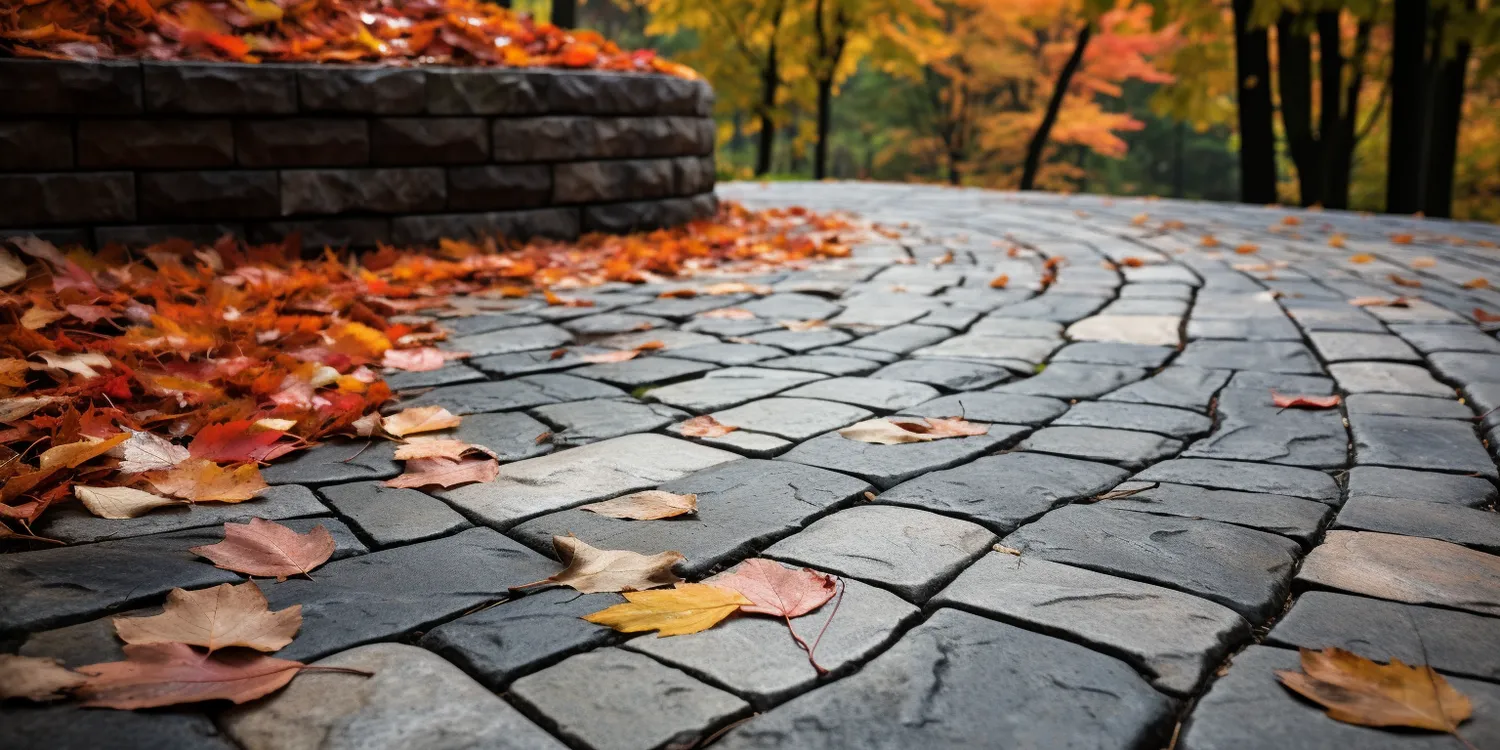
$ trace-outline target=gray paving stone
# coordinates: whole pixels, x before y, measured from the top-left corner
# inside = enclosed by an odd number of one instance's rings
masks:
[[[872,361],[884,364],[888,364],[902,359],[902,356],[880,351],[846,346],[834,345],[826,346],[806,352],[808,356],[834,356]]]
[[[1162,405],[1207,412],[1214,396],[1230,378],[1231,371],[1227,370],[1173,365],[1148,378],[1125,386],[1101,397],[1103,400]]]
[[[538,580],[554,573],[559,565],[492,530],[477,527],[447,537],[392,548],[329,563],[318,569],[312,579],[291,579],[279,584],[257,579],[273,611],[300,603],[304,622],[294,642],[277,653],[278,657],[306,661],[374,641],[390,640],[413,631],[424,630],[455,615],[506,597],[507,587]]]
[[[1034,395],[1066,399],[1096,398],[1141,379],[1148,373],[1140,368],[1074,363],[1051,364],[1039,373],[1027,379],[1015,381],[991,388],[992,392]]]
[[[1283,535],[1298,541],[1304,548],[1311,547],[1324,524],[1332,515],[1332,509],[1321,502],[1281,495],[1208,489],[1194,486],[1165,483],[1156,484],[1131,482],[1114,489],[1121,492],[1142,487],[1148,488],[1134,494],[1100,501],[1104,507],[1173,516],[1209,519]]]
[[[1172,347],[1146,346],[1135,344],[1107,342],[1082,342],[1067,345],[1052,356],[1051,362],[1078,362],[1140,367],[1154,369],[1162,366],[1176,352]]]
[[[655,330],[616,334],[594,342],[596,345],[612,349],[625,350],[633,350],[652,342],[661,342],[660,351],[668,351],[701,345],[719,343],[718,339],[710,335],[670,329]]]
[[[1181,439],[1207,433],[1213,425],[1211,420],[1195,412],[1161,406],[1123,402],[1080,402],[1051,423],[1055,426],[1087,426],[1151,432]]]
[[[511,380],[441,387],[400,402],[393,410],[430,406],[442,406],[455,415],[466,415],[528,408],[557,402],[598,398],[625,397],[625,393],[616,388],[588,379],[565,374],[550,374],[525,375]]]
[[[747,294],[731,294],[727,295],[706,295],[684,298],[660,297],[649,302],[629,308],[630,312],[646,315],[659,316],[676,320],[685,320],[697,314],[720,308],[734,307],[752,297]]]
[[[537,515],[652,487],[714,465],[741,458],[735,454],[653,434],[641,434],[624,436],[502,466],[494,482],[467,485],[436,493],[467,516],[492,526],[503,528]]]
[[[910,508],[876,505],[869,505],[845,509],[814,522],[804,530],[769,547],[764,555],[873,583],[889,589],[918,604],[933,595],[994,542],[996,536],[976,524]]]
[[[1342,468],[1348,461],[1348,435],[1338,410],[1282,409],[1273,404],[1271,389],[1252,389],[1234,388],[1232,384],[1220,394],[1218,405],[1218,424],[1214,433],[1193,443],[1183,453],[1184,457],[1268,462],[1315,468]]]
[[[586,621],[581,617],[625,601],[624,597],[611,593],[584,595],[565,587],[539,591],[470,613],[436,627],[422,637],[418,644],[452,662],[491,690],[502,691],[516,678],[552,665],[573,654],[623,641],[627,635]]]
[[[121,750],[146,750],[152,748],[171,748],[175,750],[234,750],[237,746],[221,733],[208,716],[191,708],[144,711],[117,711],[89,709],[67,703],[50,705],[7,704],[0,708],[0,746],[8,748],[48,748],[52,750],[92,750],[102,747]]]
[[[1316,351],[1326,362],[1363,361],[1361,360],[1421,362],[1421,356],[1397,336],[1386,334],[1350,332],[1312,332],[1309,337]]]
[[[1220,394],[1221,399],[1228,395],[1231,390],[1249,390],[1258,391],[1268,404],[1270,397],[1269,391],[1295,395],[1332,395],[1335,391],[1335,383],[1333,379],[1320,376],[1243,371],[1235,373],[1224,390]]]
[[[386,643],[358,647],[318,661],[315,666],[360,669],[374,674],[366,678],[345,674],[308,672],[268,699],[228,710],[219,719],[226,733],[245,750],[278,750],[291,747],[357,747],[361,748],[476,747],[563,750],[566,746],[526,719],[520,712],[432,652],[412,646]]]
[[[444,347],[451,350],[468,352],[475,357],[542,349],[550,350],[570,343],[574,338],[567,330],[548,324],[516,327],[450,339]]]
[[[1329,589],[1413,604],[1432,605],[1492,616],[1500,615],[1500,558],[1443,541],[1373,532],[1334,530],[1327,533],[1323,544],[1313,550],[1305,560],[1295,579],[1299,585]]]
[[[782,437],[792,441],[801,441],[825,432],[833,431],[873,416],[870,411],[844,403],[806,398],[774,397],[750,402],[737,407],[713,413],[712,416],[722,424]]]
[[[1347,482],[1347,500],[1363,498],[1380,498],[1452,504],[1475,508],[1491,505],[1499,497],[1494,484],[1482,478],[1371,466],[1357,466],[1349,471]]]
[[[683,574],[696,577],[753,554],[774,540],[794,533],[810,519],[861,499],[872,488],[862,481],[821,469],[783,462],[748,459],[717,466],[659,486],[666,492],[697,495],[698,511],[694,514],[649,521],[633,521],[611,518],[575,508],[529,520],[511,530],[512,536],[535,549],[550,553],[553,536],[571,534],[600,549],[626,549],[651,555],[669,549],[681,552],[687,559],[677,567]]]
[[[982,318],[969,329],[973,333],[1015,338],[1027,338],[1062,339],[1063,327],[1060,323],[1045,320],[1011,317],[998,314],[991,314]]]
[[[1122,660],[1144,673],[1159,690],[1178,696],[1192,693],[1209,675],[1230,648],[1250,638],[1250,627],[1239,615],[1223,606],[1174,590],[1035,558],[1029,559],[993,551],[975,563],[932,600],[931,605],[960,608],[1081,643]]]
[[[1287,750],[1311,750],[1333,747],[1357,747],[1369,750],[1427,750],[1454,746],[1454,739],[1439,733],[1411,733],[1359,726],[1329,719],[1322,708],[1300,698],[1282,686],[1274,675],[1276,670],[1298,670],[1298,652],[1262,646],[1253,646],[1236,656],[1225,676],[1217,681],[1200,701],[1183,728],[1180,747],[1184,750],[1226,750],[1242,748],[1283,748]],[[1476,748],[1500,743],[1500,722],[1493,711],[1500,710],[1500,686],[1461,678],[1449,680],[1474,703],[1474,719],[1464,724],[1462,733]]]
[[[551,667],[519,679],[512,685],[511,696],[540,718],[543,723],[574,746],[600,750],[655,750],[659,748],[692,746],[718,728],[749,712],[749,705],[730,694],[707,685],[642,654],[610,648],[573,656]]]
[[[550,453],[554,446],[546,441],[538,442],[537,438],[549,431],[547,426],[521,412],[474,414],[464,416],[459,427],[453,429],[425,434],[435,437],[455,439],[488,449],[502,462],[518,461]]]
[[[1113,463],[1129,469],[1136,469],[1175,454],[1183,448],[1180,441],[1152,433],[1094,427],[1068,426],[1050,426],[1033,433],[1017,447],[1022,450],[1056,454]]]
[[[822,375],[802,371],[773,369],[760,367],[731,367],[712,371],[702,378],[652,389],[645,394],[646,400],[659,402],[694,413],[706,413],[720,410],[772,395],[809,382],[822,379]]]
[[[1452,311],[1421,299],[1412,299],[1405,307],[1385,306],[1376,306],[1368,308],[1369,313],[1387,324],[1407,323],[1436,325],[1445,324],[1464,324],[1464,319]]]
[[[733,729],[717,745],[727,750],[778,748],[806,750],[903,750],[916,747],[1045,747],[1132,748],[1159,745],[1170,732],[1172,704],[1120,661],[1080,646],[956,610],[942,609],[855,675],[792,700]]]
[[[1496,468],[1470,424],[1451,420],[1369,415],[1354,415],[1350,418],[1355,447],[1355,462],[1362,465],[1380,465],[1401,468],[1424,469],[1476,474],[1494,479],[1499,478]]]
[[[395,448],[393,443],[376,440],[352,441],[341,440],[322,444],[305,451],[300,451],[263,468],[262,475],[267,483],[316,485],[372,479],[387,479],[401,474],[402,468],[393,458]]]
[[[1389,328],[1417,350],[1425,354],[1455,351],[1459,352],[1500,353],[1500,340],[1470,327],[1457,326],[1401,325],[1394,325]]]
[[[1006,537],[1001,544],[1022,551],[1022,556],[1033,555],[1057,562],[1158,584],[1200,596],[1235,610],[1255,625],[1275,614],[1288,593],[1288,584],[1300,549],[1295,542],[1279,536],[1214,521],[1155,516],[1093,505],[1072,505],[1055,510]]]
[[[745,319],[741,320],[721,318],[697,317],[682,325],[681,330],[707,334],[722,337],[743,337],[779,329],[779,325],[774,321],[761,318]]]
[[[1453,398],[1454,389],[1444,385],[1433,378],[1426,369],[1416,365],[1372,362],[1349,362],[1329,366],[1329,370],[1337,381],[1340,389],[1348,393],[1380,393],[1448,398]]]
[[[981,316],[981,311],[972,309],[954,306],[950,306],[932,311],[916,321],[924,325],[945,327],[958,332],[968,327]]]
[[[850,347],[883,351],[898,354],[907,354],[921,348],[933,345],[952,336],[954,331],[942,327],[914,324],[904,324],[862,337],[848,344]]]
[[[760,363],[764,367],[789,370],[804,370],[834,376],[866,375],[874,372],[881,367],[879,363],[857,358],[820,354],[804,354],[765,360]]]
[[[981,361],[1017,360],[1035,364],[1045,361],[1063,342],[1059,339],[1043,338],[1015,338],[973,332],[950,338],[938,344],[916,350],[911,356]]]
[[[1300,327],[1309,331],[1333,331],[1382,333],[1385,329],[1380,320],[1361,309],[1336,301],[1299,301],[1287,304],[1287,311]]]
[[[571,370],[570,374],[601,381],[625,388],[635,388],[673,382],[715,370],[716,366],[710,363],[694,361],[663,356],[645,356],[621,362],[595,364]]]
[[[735,452],[750,458],[774,458],[794,446],[791,442],[775,436],[741,430],[737,430],[725,435],[716,437],[696,437],[688,438],[694,442]],[[668,429],[680,437],[680,424]]]
[[[1062,323],[1069,323],[1083,319],[1094,313],[1108,301],[1103,297],[1059,294],[1054,292],[1037,297],[1018,304],[1009,305],[1000,309],[1000,314],[1011,317],[1039,319]]]
[[[1385,662],[1395,658],[1409,664],[1428,664],[1443,672],[1495,682],[1500,681],[1500,653],[1487,645],[1500,641],[1500,620],[1452,610],[1423,607],[1323,591],[1309,591],[1299,596],[1289,612],[1266,637],[1266,644],[1279,647],[1316,649],[1337,646],[1374,660]]]
[[[376,548],[419,541],[449,534],[470,527],[469,523],[460,515],[441,501],[416,490],[386,487],[377,482],[361,482],[323,487],[319,491],[329,504]]]
[[[1126,476],[1126,471],[1107,465],[1036,453],[1013,452],[982,458],[953,469],[932,472],[896,486],[878,496],[876,502],[932,510],[974,521],[1000,533],[1006,533],[1052,509],[1066,503],[1091,497],[1110,488]]]
[[[325,514],[329,511],[308,488],[296,485],[277,485],[268,489],[252,500],[239,503],[199,503],[159,508],[139,517],[128,519],[106,519],[93,515],[79,504],[65,503],[50,507],[33,529],[37,535],[72,544],[129,538],[199,527],[216,526],[226,522],[246,523],[252,517],[276,520]]]
[[[1176,360],[1176,364],[1187,366],[1298,374],[1321,374],[1323,370],[1309,349],[1299,342],[1198,340],[1190,342]]]
[[[1126,284],[1119,289],[1119,299],[1145,298],[1150,299],[1168,299],[1189,300],[1193,295],[1193,286],[1183,283],[1159,282],[1135,282]]]
[[[841,402],[880,412],[892,412],[926,402],[940,395],[936,389],[923,384],[896,380],[850,377],[839,377],[819,381],[800,386],[785,392],[786,397],[817,399]]]
[[[772,320],[825,320],[837,314],[842,310],[842,306],[809,294],[787,293],[776,293],[738,306],[751,312],[760,317]]]
[[[1473,413],[1462,403],[1457,400],[1388,394],[1354,394],[1344,400],[1346,411],[1351,415],[1367,414],[1371,415],[1404,416],[1437,419],[1473,420]]]
[[[1182,320],[1179,313],[1174,315],[1120,314],[1102,314],[1080,320],[1067,328],[1068,337],[1076,341],[1094,342],[1157,347],[1177,347],[1181,342]],[[1123,307],[1156,307],[1164,305],[1179,309],[1183,303],[1154,300],[1137,300],[1120,303]]]
[[[649,432],[685,417],[684,413],[661,404],[644,404],[622,400],[597,399],[539,406],[531,411],[558,430],[548,439],[552,444],[562,446],[577,446],[634,433]]]
[[[1333,478],[1322,472],[1308,469],[1231,461],[1207,459],[1173,459],[1156,464],[1132,477],[1133,481],[1174,483],[1258,493],[1286,495],[1305,498],[1336,505],[1341,501],[1341,492]]]
[[[817,349],[842,344],[851,340],[853,336],[843,331],[829,328],[795,331],[783,329],[765,332],[746,337],[746,340],[752,343],[776,347],[794,353],[804,353]]]
[[[638,331],[643,331],[672,326],[671,321],[658,317],[621,312],[607,312],[572,319],[561,323],[560,326],[578,335],[600,336]]]
[[[978,392],[945,396],[902,410],[901,414],[929,417],[962,417],[971,421],[997,423],[1037,425],[1048,421],[1064,413],[1068,408],[1067,404],[1059,400],[1046,397],[988,392]]]
[[[610,351],[601,347],[585,346],[567,347],[561,355],[554,356],[556,350],[539,350],[487,356],[469,360],[469,363],[485,372],[505,377],[543,372],[548,372],[578,367],[584,364],[583,356],[589,354],[598,354]]]
[[[1097,317],[1116,317],[1159,316],[1180,318],[1188,312],[1188,302],[1181,300],[1159,299],[1118,299],[1105,307]]]
[[[965,361],[928,358],[900,361],[886,366],[870,375],[874,378],[898,380],[921,383],[948,390],[974,390],[988,387],[1011,379],[1011,373],[1003,368]]]
[[[451,363],[439,369],[425,372],[387,372],[382,376],[393,391],[399,391],[450,385],[483,380],[485,376],[479,371],[462,364]]]
[[[986,435],[893,445],[870,444],[844,438],[836,433],[828,433],[800,444],[777,459],[826,468],[864,478],[881,488],[888,488],[929,471],[952,467],[1000,448],[1025,432],[1025,428],[992,423]]]
[[[472,335],[516,327],[536,325],[542,323],[543,319],[530,315],[520,314],[513,312],[502,312],[493,314],[482,314],[459,317],[446,318],[439,321],[438,327],[448,332],[451,336],[458,337]],[[528,303],[517,301],[521,304]]]
[[[1241,319],[1205,319],[1195,315],[1189,318],[1186,330],[1187,340],[1210,339],[1226,339],[1246,341],[1302,341],[1302,334],[1298,326],[1286,317]],[[1378,322],[1371,321],[1373,327],[1379,329]]]
[[[1493,512],[1468,508],[1458,505],[1383,498],[1366,497],[1348,500],[1338,514],[1334,528],[1373,531],[1443,540],[1500,555],[1500,515]]]
[[[774,347],[755,344],[715,343],[681,348],[673,350],[672,355],[679,358],[705,362],[722,366],[750,365],[765,360],[783,356],[785,352]]]
[[[1445,380],[1454,382],[1464,386],[1471,384],[1489,382],[1500,382],[1500,354],[1486,354],[1466,352],[1458,353],[1443,352],[1430,355],[1429,360],[1434,373]]]
[[[669,638],[635,638],[624,644],[623,648],[644,653],[738,695],[762,711],[807,690],[821,680],[805,654],[788,635],[786,623],[772,616],[737,616],[701,633]],[[844,577],[842,597],[835,617],[832,602],[792,622],[799,634],[822,634],[816,653],[819,664],[835,676],[842,676],[891,642],[900,630],[919,617],[918,609],[890,592]]]

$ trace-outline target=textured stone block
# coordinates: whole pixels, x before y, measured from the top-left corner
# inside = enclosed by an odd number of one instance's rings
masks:
[[[594,157],[597,153],[597,128],[593,125],[596,121],[589,118],[560,116],[500,118],[494,121],[492,127],[493,159],[498,162],[567,161]]]
[[[0,171],[35,171],[72,168],[74,164],[72,130],[69,123],[60,121],[9,121],[0,123]]]
[[[372,158],[376,164],[401,165],[454,164],[481,163],[487,161],[489,150],[487,127],[484,118],[449,118],[416,117],[375,119],[371,125]]]
[[[698,115],[702,113],[702,99],[708,84],[660,75],[538,71],[538,78],[545,75],[545,99],[548,111],[562,113],[595,114],[657,114]]]
[[[616,117],[549,116],[531,118],[497,119],[493,125],[495,160],[500,161],[566,161],[586,159],[664,157],[707,154],[712,152],[715,135],[711,119],[690,117]]]
[[[160,220],[258,218],[269,218],[277,215],[277,179],[275,171],[249,170],[230,171],[195,171],[144,173],[137,176],[139,194],[140,218],[144,220]]]
[[[142,111],[142,68],[135,62],[98,61],[85,63],[34,60],[0,59],[0,114],[134,114]]]
[[[98,227],[93,232],[96,246],[102,248],[110,244],[117,244],[133,248],[149,247],[176,238],[202,245],[208,245],[227,235],[243,236],[244,228],[240,224],[215,222],[204,224],[165,224]]]
[[[611,233],[621,233],[677,225],[704,216],[703,203],[697,199],[669,198],[670,199],[583,206],[582,211],[584,231],[597,231]]]
[[[673,159],[675,191],[679,195],[695,195],[713,190],[716,174],[714,158],[710,157],[698,157],[690,156]]]
[[[433,114],[523,115],[544,112],[539,86],[542,82],[536,76],[524,71],[466,68],[443,69],[437,68],[426,70],[426,111]]]
[[[303,214],[377,213],[399,213],[442,210],[446,203],[446,179],[440,168],[411,168],[407,169],[341,169],[289,170],[281,172],[281,214],[287,216]]]
[[[235,142],[238,161],[242,167],[356,166],[369,163],[370,146],[367,121],[360,119],[338,119],[298,118],[288,120],[240,121],[235,123]]]
[[[628,160],[630,161],[584,162],[557,165],[554,170],[554,183],[553,200],[557,203],[586,203],[667,197],[673,195],[675,178],[672,160]]]
[[[500,212],[406,216],[392,219],[391,240],[397,244],[414,244],[431,243],[441,238],[498,236],[519,238],[546,237],[557,239],[574,239],[578,237],[580,224],[578,210],[573,208],[545,208],[530,210]]]
[[[83,168],[129,168],[178,169],[228,167],[234,165],[234,140],[229,120],[92,120],[78,123],[77,145],[78,165]]]
[[[0,175],[0,195],[7,196],[0,204],[0,226],[77,223],[100,223],[130,221],[135,219],[135,182],[132,174],[125,172],[79,172]]]
[[[296,82],[302,111],[392,114],[408,114],[422,112],[426,97],[424,72],[412,69],[329,66],[314,66],[298,70]]]
[[[199,114],[288,114],[296,111],[296,76],[294,67],[262,64],[247,64],[142,62],[145,107],[147,111]]]
[[[316,250],[326,247],[340,248],[349,247],[374,247],[377,243],[390,242],[390,220],[383,218],[355,218],[351,219],[322,219],[311,221],[292,221],[257,223],[247,227],[247,238],[254,243],[278,242],[293,234],[297,234],[304,249]]]
[[[545,205],[549,200],[552,188],[551,168],[545,165],[489,165],[448,169],[448,208],[456,210],[491,210]]]

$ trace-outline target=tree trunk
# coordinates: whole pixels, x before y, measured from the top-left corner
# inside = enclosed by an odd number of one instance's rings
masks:
[[[1344,98],[1337,130],[1325,136],[1324,150],[1328,160],[1325,178],[1325,206],[1329,208],[1344,209],[1348,207],[1353,153],[1357,143],[1356,128],[1359,110],[1359,98],[1363,82],[1365,58],[1368,51],[1372,25],[1370,21],[1362,19],[1358,22],[1351,65],[1351,73],[1348,85],[1344,90]],[[1323,33],[1320,29],[1320,43]]]
[[[817,87],[816,140],[814,162],[814,179],[823,180],[827,175],[828,150],[831,127],[831,111],[833,82],[831,78],[825,80],[817,80]]]
[[[768,174],[771,170],[775,136],[774,110],[777,90],[779,86],[779,72],[776,43],[774,37],[768,48],[766,63],[762,71],[762,98],[759,110],[760,129],[758,141],[755,176],[759,177]]]
[[[551,0],[551,23],[555,26],[566,29],[571,29],[577,27],[577,0]]]
[[[1275,145],[1272,124],[1273,111],[1270,87],[1269,41],[1266,30],[1249,28],[1249,19],[1255,0],[1233,0],[1239,133],[1241,142],[1240,159],[1241,201],[1256,204],[1276,203]]]
[[[1390,136],[1387,161],[1387,213],[1414,213],[1422,208],[1422,188],[1425,108],[1424,85],[1425,48],[1428,29],[1428,13],[1427,0],[1395,0],[1391,73]]]
[[[1299,16],[1284,12],[1277,23],[1278,81],[1282,121],[1299,184],[1299,200],[1301,205],[1309,206],[1321,201],[1319,143],[1312,126],[1311,41],[1299,28]]]
[[[1086,21],[1079,31],[1074,48],[1059,75],[1042,121],[1028,144],[1020,186],[1021,190],[1035,190],[1035,180],[1040,168],[1042,154],[1072,78],[1079,66],[1092,33],[1092,22]]]
[[[959,165],[963,155],[953,149],[948,152],[948,182],[955,187],[961,185],[961,177]]]
[[[1466,76],[1471,50],[1468,40],[1460,40],[1455,49],[1454,56],[1440,60],[1441,50],[1434,50],[1434,65],[1437,69],[1436,84],[1433,88],[1428,150],[1427,155],[1425,189],[1422,205],[1425,216],[1451,217],[1454,175],[1466,80]],[[1473,9],[1473,0],[1469,0],[1469,8]]]

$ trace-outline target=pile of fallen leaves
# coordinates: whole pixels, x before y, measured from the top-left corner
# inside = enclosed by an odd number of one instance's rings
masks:
[[[649,50],[625,51],[593,31],[568,31],[484,0],[231,0],[227,2],[190,0],[25,0],[0,8],[0,47],[16,56],[84,60],[130,56],[161,60],[209,60],[252,63],[261,61],[364,62],[552,67],[633,72],[660,72],[686,78],[697,78],[691,68],[662,59]]]
[[[576,243],[539,241],[508,249],[496,242],[443,241],[438,248],[406,250],[384,247],[356,258],[329,251],[305,261],[297,241],[250,247],[228,238],[206,248],[174,240],[135,254],[119,247],[64,251],[36,238],[11,238],[0,254],[0,529],[0,538],[25,535],[50,504],[77,499],[98,516],[125,519],[167,504],[246,501],[266,488],[257,466],[335,435],[401,440],[407,434],[443,429],[443,415],[425,413],[380,419],[379,409],[393,398],[382,371],[432,371],[465,354],[435,346],[447,337],[441,319],[514,308],[518,298],[540,292],[551,305],[588,305],[552,292],[611,281],[651,282],[719,270],[750,272],[849,253],[838,237],[845,222],[796,210],[755,212],[727,203],[715,218],[672,229],[626,236],[589,236]],[[442,470],[462,465],[470,481],[484,481],[492,461],[453,441],[403,440],[408,469]]]

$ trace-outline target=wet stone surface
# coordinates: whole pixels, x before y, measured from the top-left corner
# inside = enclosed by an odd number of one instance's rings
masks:
[[[841,258],[739,276],[770,291],[721,295],[700,293],[717,276],[569,291],[594,307],[548,306],[542,299],[486,300],[475,315],[445,319],[448,349],[472,354],[431,373],[386,373],[403,406],[442,405],[465,418],[441,434],[493,450],[501,465],[494,482],[400,491],[379,485],[402,471],[389,441],[334,440],[263,467],[271,489],[249,502],[170,508],[115,522],[59,501],[32,531],[67,544],[0,553],[0,651],[60,658],[73,667],[122,657],[111,617],[159,612],[168,591],[244,580],[186,551],[222,539],[222,523],[266,517],[301,531],[324,524],[339,550],[310,580],[259,581],[275,609],[301,604],[304,625],[280,657],[373,669],[375,677],[309,672],[268,700],[128,713],[8,702],[0,711],[0,746],[61,748],[480,747],[639,750],[690,747],[717,734],[716,749],[1155,748],[1190,750],[1454,748],[1452,737],[1340,724],[1278,685],[1272,671],[1296,666],[1296,648],[1343,647],[1373,659],[1432,664],[1475,704],[1462,732],[1477,747],[1500,746],[1500,525],[1499,521],[1500,338],[1474,311],[1500,312],[1494,291],[1460,286],[1474,276],[1500,277],[1493,226],[1325,211],[1285,224],[1294,209],[990,192],[887,184],[719,185],[724,199],[863,214],[889,229]],[[778,617],[740,613],[696,635],[624,634],[580,619],[625,598],[528,585],[560,570],[551,539],[568,533],[602,549],[683,553],[677,574],[700,583],[758,556],[839,576],[845,595],[790,623],[830,673],[819,675]],[[865,444],[838,435],[843,426],[884,415],[959,417],[990,426],[986,435],[894,445]],[[698,512],[649,522],[606,518],[576,506],[651,489],[697,494]],[[1279,409],[1271,393],[1342,397],[1333,409]],[[514,73],[488,70],[474,93],[516,96]],[[688,435],[682,423],[702,414],[739,429],[714,438]],[[1357,296],[1412,296],[1409,307],[1357,307]],[[449,100],[447,74],[427,73],[427,95]],[[588,359],[661,341],[623,363]],[[526,96],[548,98],[551,75],[530,77]],[[1422,276],[1422,288],[1396,287],[1391,272]],[[673,100],[667,88],[647,86],[640,102]],[[692,299],[656,296],[683,286],[701,289]],[[1225,250],[1243,241],[1261,247],[1249,258]],[[827,321],[806,331],[789,330],[787,321]],[[1345,234],[1346,249],[1329,248],[1328,233]],[[474,115],[480,96],[452,113]],[[1406,270],[1422,255],[1438,265]]]

